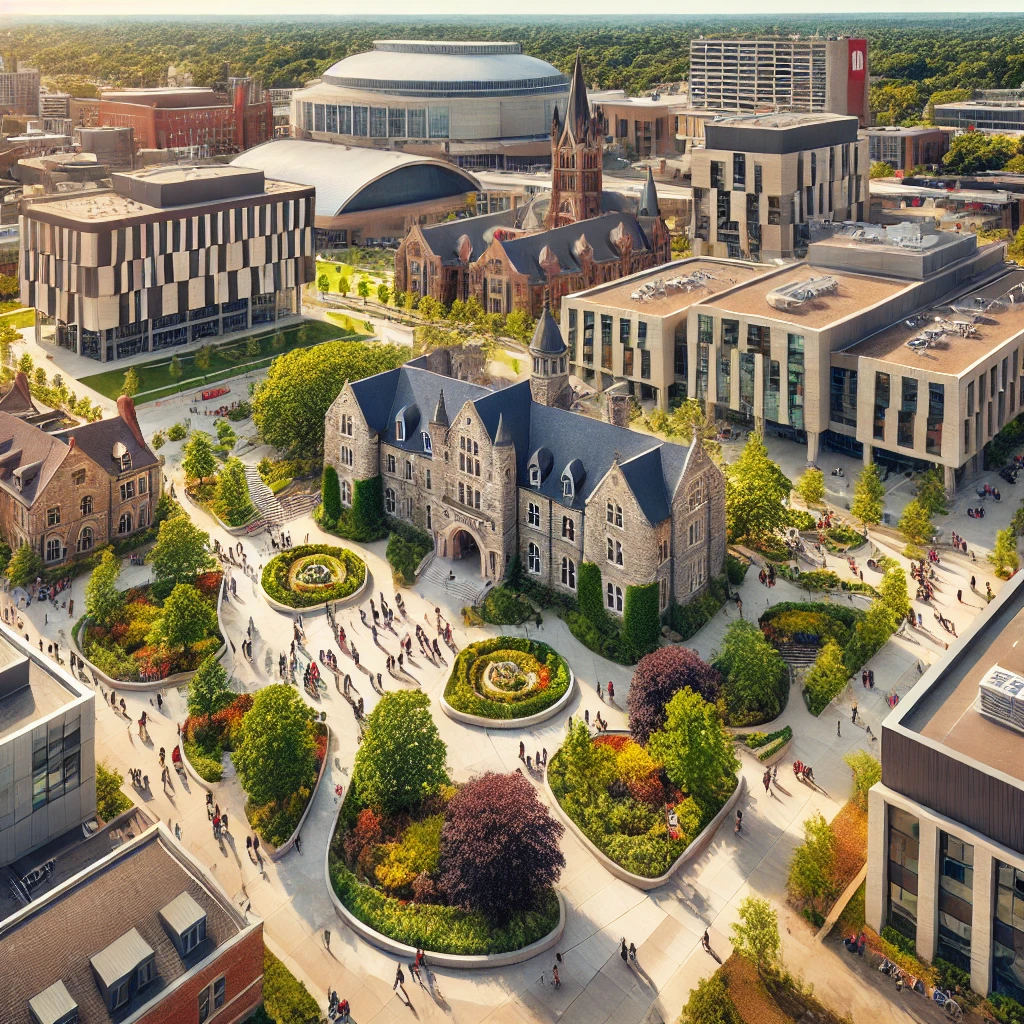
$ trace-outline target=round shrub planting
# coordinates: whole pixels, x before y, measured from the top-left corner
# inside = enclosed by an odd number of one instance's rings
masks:
[[[665,707],[674,694],[686,687],[701,695],[708,702],[715,703],[721,694],[721,681],[719,672],[704,662],[694,650],[673,646],[660,648],[641,659],[633,675],[627,699],[630,732],[637,743],[645,744],[652,733],[661,728],[665,721]]]
[[[358,590],[364,583],[366,576],[366,563],[350,550],[326,545],[302,545],[276,555],[263,570],[262,585],[266,594],[276,602],[294,608],[305,608],[343,599]]]
[[[518,637],[496,637],[470,644],[458,654],[443,697],[454,710],[484,718],[501,719],[524,718],[544,711],[558,701],[568,690],[571,680],[568,664],[553,648],[541,642]]]

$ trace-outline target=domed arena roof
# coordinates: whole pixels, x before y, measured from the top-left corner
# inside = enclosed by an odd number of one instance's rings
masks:
[[[322,76],[323,82],[336,86],[393,95],[443,98],[448,97],[497,95],[504,96],[567,91],[568,78],[547,62],[522,53],[518,43],[382,40],[375,41],[373,50],[347,57],[329,68]]]

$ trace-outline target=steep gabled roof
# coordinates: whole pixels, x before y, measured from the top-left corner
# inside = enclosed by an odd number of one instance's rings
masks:
[[[73,438],[78,446],[107,472],[122,472],[115,462],[114,448],[119,445],[131,456],[131,469],[136,470],[159,465],[159,459],[146,443],[137,422],[133,403],[123,395],[118,404],[118,415],[57,432],[53,435],[66,441]]]
[[[421,228],[423,236],[431,251],[441,259],[443,265],[459,265],[462,261],[459,250],[461,239],[465,236],[468,240],[470,248],[469,262],[474,261],[480,257],[490,244],[498,227],[517,227],[519,212],[515,208],[488,214],[442,222]]]
[[[0,487],[25,506],[31,506],[47,485],[70,451],[68,443],[56,434],[50,434],[10,413],[0,411]],[[21,479],[21,488],[17,486],[16,479]]]

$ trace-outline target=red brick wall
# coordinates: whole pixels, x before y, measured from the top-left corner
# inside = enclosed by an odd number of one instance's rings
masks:
[[[261,924],[237,944],[223,952],[208,967],[172,992],[140,1018],[140,1024],[198,1024],[198,996],[201,991],[222,975],[226,978],[226,1004],[209,1019],[213,1024],[234,1024],[248,1016],[262,1002],[262,981],[252,987],[243,998],[238,996],[263,974],[264,948]]]

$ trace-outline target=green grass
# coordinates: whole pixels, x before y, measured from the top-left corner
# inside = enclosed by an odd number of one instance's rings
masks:
[[[346,314],[337,312],[327,312],[326,315],[330,322],[347,331],[357,334],[365,333],[369,322],[359,320]]]
[[[35,313],[34,309],[18,309],[16,311],[0,315],[0,321],[16,329],[21,329],[35,326]]]
[[[228,342],[214,348],[209,368],[204,370],[195,364],[196,351],[177,353],[171,350],[151,361],[132,365],[140,379],[141,388],[137,400],[140,404],[184,390],[195,389],[198,385],[214,383],[269,364],[276,356],[295,349],[314,345],[330,340],[338,340],[344,337],[337,327],[320,321],[308,321],[279,331],[271,330]],[[122,367],[82,378],[82,383],[109,398],[116,399],[123,385],[126,368]],[[182,370],[182,377],[176,380],[168,374],[171,360],[176,353]],[[248,342],[254,339],[259,343],[259,354],[247,354]]]

